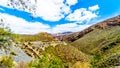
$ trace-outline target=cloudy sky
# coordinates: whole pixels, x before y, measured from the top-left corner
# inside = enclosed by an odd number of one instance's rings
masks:
[[[96,23],[109,18],[116,16],[120,14],[120,0],[108,0],[110,1],[104,0],[68,0],[11,0],[13,2],[10,2],[10,0],[2,0],[0,2],[0,18],[4,19],[4,23],[10,24],[9,25],[10,27],[14,33],[27,34],[34,34],[40,32],[56,33],[69,31],[74,32],[80,31]],[[22,1],[26,4],[24,5],[23,5],[19,2]]]

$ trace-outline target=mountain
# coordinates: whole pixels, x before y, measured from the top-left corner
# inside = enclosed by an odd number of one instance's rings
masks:
[[[67,35],[74,33],[70,31],[65,32],[53,34],[51,35],[58,40],[62,41],[63,37]]]
[[[73,33],[69,35],[67,35],[61,40],[72,42],[82,37],[88,33],[89,33],[95,30],[96,29],[104,29],[102,30],[106,29],[116,26],[120,26],[120,15],[117,16],[113,18],[111,18],[107,20],[100,22],[92,26],[91,26],[86,29],[82,31]]]
[[[62,34],[67,34],[67,35],[72,33],[74,32],[68,31],[66,32],[62,32]]]
[[[89,54],[94,56],[94,63],[93,61],[94,67],[98,68],[102,68],[106,67],[108,68],[112,66],[120,66],[120,59],[119,61],[120,57],[120,48],[119,50],[120,46],[120,27],[119,25],[117,26],[112,27],[105,29],[95,29],[92,31],[86,34],[82,37],[78,39],[71,43],[71,45],[77,48],[84,53]]]
[[[117,16],[98,23],[89,27],[86,29],[82,31],[73,33],[68,35],[60,36],[59,36],[62,41],[65,41],[72,46],[76,48],[83,53],[87,55],[89,55],[93,57],[91,62],[91,66],[94,68],[102,68],[119,67],[120,65],[120,48],[119,50],[120,46],[120,15]]]
[[[69,32],[71,31],[61,33],[51,34],[45,32],[41,32],[37,34],[32,35],[26,34],[16,34],[12,33],[10,28],[9,25],[8,25],[4,23],[8,22],[6,17],[5,19],[1,14],[0,17],[0,68],[113,68],[120,67],[120,15],[117,16],[98,23],[89,27],[86,29],[82,31],[78,32]],[[36,2],[40,0],[8,0],[7,5],[7,6],[11,7],[15,9],[23,10],[30,13],[31,17],[32,16],[36,14],[36,6],[39,7]],[[11,21],[10,21],[11,23],[13,22]]]
[[[104,21],[98,23],[92,26],[91,26],[84,30],[83,31],[74,33],[63,37],[63,40],[67,41],[69,43],[73,46],[77,48],[79,50],[86,54],[92,55],[94,59],[93,60],[91,63],[92,63],[93,67],[94,68],[108,68],[116,66],[120,66],[120,48],[119,50],[120,46],[120,16],[116,16],[116,17],[111,18]]]

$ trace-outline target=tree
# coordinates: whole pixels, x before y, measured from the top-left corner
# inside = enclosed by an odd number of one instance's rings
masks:
[[[11,33],[11,28],[10,30],[9,24],[5,24],[4,20],[2,18],[0,21],[0,35],[7,35]]]

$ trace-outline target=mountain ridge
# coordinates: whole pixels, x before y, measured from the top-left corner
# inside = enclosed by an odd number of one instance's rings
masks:
[[[116,25],[120,26],[120,15],[117,16],[109,19],[108,19],[93,25],[87,28],[82,31],[73,33],[69,35],[64,36],[64,37],[61,39],[65,41],[72,42],[82,37],[86,34],[94,30],[95,29],[105,29],[109,28],[113,26],[118,26]]]

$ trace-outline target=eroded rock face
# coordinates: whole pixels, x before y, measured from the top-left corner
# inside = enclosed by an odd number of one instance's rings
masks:
[[[61,44],[68,45],[64,42],[43,42],[39,41],[36,41],[32,42],[26,42],[19,44],[19,46],[25,53],[31,57],[35,58],[39,58],[42,57],[42,53],[45,49],[46,47],[51,46],[55,47],[56,46]]]
[[[109,28],[113,26],[120,26],[120,15],[118,16],[117,16],[113,18],[109,19],[99,23],[92,26],[91,27],[91,28],[95,28],[104,29]]]
[[[24,52],[31,57],[36,58],[40,58],[41,56],[41,49],[38,47],[33,46],[33,44],[29,42],[25,42],[27,43],[19,44],[19,45],[21,48],[21,50],[22,48]]]
[[[17,62],[24,61],[24,62],[28,62],[32,60],[33,60],[33,58],[27,55],[18,45],[19,44],[17,44],[12,41],[10,41],[5,43],[1,42],[2,43],[6,46],[0,48],[0,56],[8,55],[12,55],[14,60]],[[1,46],[3,46],[2,44]]]
[[[69,35],[66,35],[66,36],[61,36],[62,37],[62,40],[69,41],[69,42],[72,42],[80,38],[86,34],[94,30],[94,29],[106,29],[112,27],[112,26],[120,26],[120,15],[110,19],[100,22],[92,26],[91,26],[84,30],[80,32],[77,32]],[[60,39],[61,39],[61,38]]]

